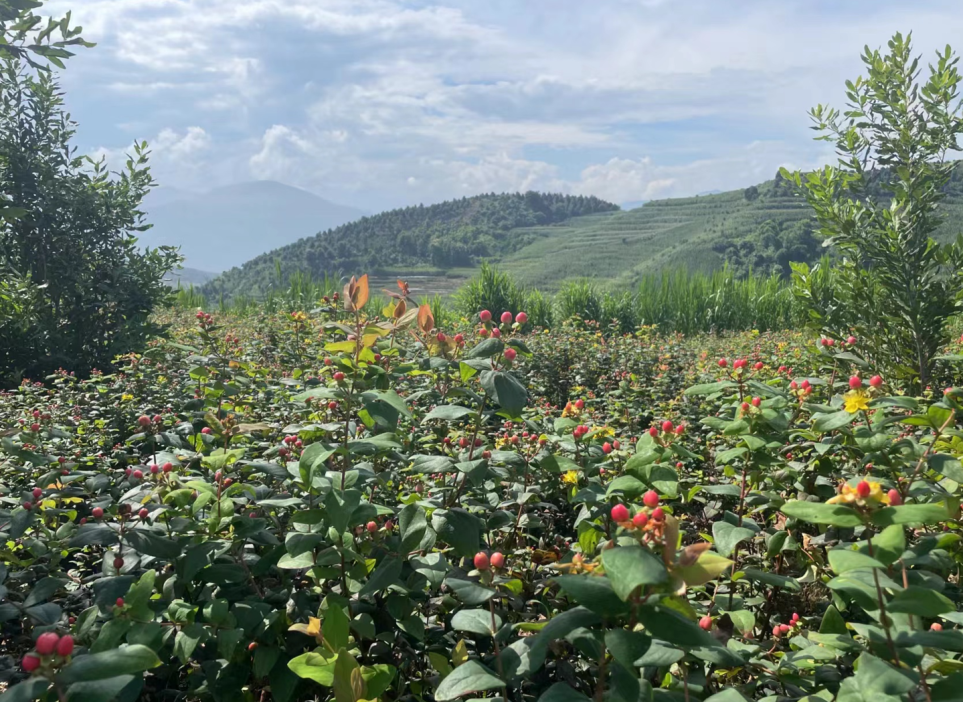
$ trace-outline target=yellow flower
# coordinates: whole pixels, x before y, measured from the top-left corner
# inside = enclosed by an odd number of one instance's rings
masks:
[[[881,484],[877,482],[869,481],[861,481],[860,485],[864,482],[869,486],[869,491],[864,498],[860,496],[859,487],[854,487],[845,482],[841,487],[840,493],[827,501],[828,504],[845,504],[850,505],[854,504],[864,506],[871,504],[889,504],[889,498],[887,493],[883,491]]]
[[[854,390],[844,394],[844,407],[847,412],[851,413],[855,413],[861,410],[868,410],[869,406],[868,402],[869,398],[867,394],[861,390]]]
[[[579,475],[577,471],[573,470],[569,470],[562,475],[562,482],[570,484],[577,485],[579,481]]]
[[[122,395],[121,400],[123,402],[132,401],[134,398],[134,396],[126,393]]]

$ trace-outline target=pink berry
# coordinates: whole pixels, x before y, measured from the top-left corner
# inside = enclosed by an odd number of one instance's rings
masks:
[[[850,335],[847,339],[847,344],[851,346],[856,344],[857,340],[855,336]]]
[[[150,418],[145,415],[141,415],[137,420],[139,425],[143,427],[149,426],[151,422]]]
[[[761,362],[756,362],[754,365],[754,369],[757,370],[761,370],[764,366],[764,364],[760,361]]]
[[[35,499],[39,499],[42,495],[42,489],[38,487],[36,487],[32,490],[32,494],[34,498]]]
[[[937,622],[933,622],[930,627],[930,630],[935,631],[942,631],[943,628],[941,624]]]
[[[36,652],[43,656],[52,654],[55,650],[60,637],[56,633],[48,632],[39,636],[36,642],[35,647]]]
[[[481,321],[487,323],[492,319],[492,313],[487,310],[483,310],[479,313],[479,317]]]
[[[902,497],[900,493],[897,489],[891,488],[887,494],[890,507],[891,506],[898,506],[902,504]]]
[[[659,432],[658,428],[654,426],[650,427],[649,432],[650,436],[654,437],[658,437]]]
[[[64,657],[70,656],[74,648],[74,641],[72,636],[68,634],[62,637],[59,641],[57,645],[56,651],[59,656]]]
[[[333,374],[333,378],[336,382],[340,382],[344,380],[345,376],[344,372],[338,371]]]
[[[513,316],[511,312],[506,311],[502,313],[500,320],[504,324],[510,324],[513,320]]]
[[[669,433],[673,431],[674,425],[670,420],[666,420],[661,424],[663,432]]]
[[[653,490],[649,490],[644,494],[643,498],[643,502],[645,506],[651,509],[656,508],[659,504],[659,496],[657,492]]]
[[[757,397],[753,397],[752,400],[752,406],[758,408],[761,404],[761,398]]]
[[[490,564],[492,568],[499,569],[503,568],[505,563],[505,556],[500,552],[496,552],[491,555],[490,560]]]
[[[517,354],[516,350],[512,348],[507,348],[504,352],[505,359],[509,361],[513,361],[516,358]]]
[[[209,427],[203,427],[201,431],[202,434],[209,435],[212,433],[212,429]]]
[[[524,324],[529,320],[526,312],[520,312],[516,317],[516,322],[520,324]]]
[[[869,382],[872,387],[877,388],[881,387],[883,383],[883,379],[878,375],[874,375]]]
[[[854,390],[858,389],[862,387],[862,379],[855,375],[850,377],[849,381],[849,387]]]
[[[633,517],[632,521],[633,525],[637,528],[643,528],[646,524],[648,520],[648,515],[644,512],[639,512]]]
[[[134,470],[132,474],[135,479],[140,480],[142,479],[144,475],[142,471],[138,469],[139,470]]]
[[[141,508],[138,513],[140,519],[145,520],[146,520],[149,515],[149,510],[146,508]]]
[[[651,514],[651,518],[656,521],[660,521],[664,520],[665,516],[664,510],[660,507],[656,507]]]
[[[610,513],[611,517],[617,524],[628,520],[629,514],[627,507],[622,504],[618,504],[613,506]]]
[[[366,523],[366,528],[369,533],[374,533],[378,531],[378,526],[376,522],[372,520]]]
[[[578,398],[580,399],[576,400],[575,405],[576,409],[580,410],[584,409],[585,404],[584,399]]]
[[[41,664],[41,660],[34,655],[28,654],[23,657],[21,664],[24,671],[28,673],[31,673],[39,668]]]
[[[856,488],[857,493],[859,497],[865,499],[871,494],[871,488],[870,483],[864,480],[859,482]]]
[[[118,597],[115,603],[117,607],[124,607],[125,603],[124,599],[122,597]]]
[[[706,631],[711,630],[712,626],[712,619],[708,614],[700,618],[699,623],[700,628]]]
[[[720,358],[717,363],[720,368],[724,368],[728,366],[728,362],[726,358]]]
[[[612,446],[609,442],[605,442],[602,447],[602,450],[604,454],[610,454],[613,450]]]
[[[92,511],[92,516],[97,519],[103,518],[104,513],[103,508],[99,507],[95,507]]]
[[[501,332],[499,328],[496,327],[491,330],[491,336],[494,338],[500,338],[501,334]]]
[[[488,555],[483,552],[478,552],[474,557],[473,561],[474,565],[477,570],[484,571],[489,569],[490,561]]]

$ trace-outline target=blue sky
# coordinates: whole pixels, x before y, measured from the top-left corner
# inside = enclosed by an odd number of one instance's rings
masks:
[[[807,168],[830,160],[826,145],[813,141],[806,112],[818,102],[842,106],[844,80],[860,75],[862,46],[881,47],[894,31],[913,31],[918,52],[925,55],[963,35],[958,0],[779,0],[455,0],[443,3],[396,0],[55,0],[46,6],[52,14],[68,9],[96,46],[71,59],[62,79],[70,111],[79,122],[78,147],[117,160],[136,138],[152,144],[155,175],[162,185],[195,192],[239,181],[273,179],[370,211],[485,192],[536,189],[596,195],[618,203],[742,187],[771,177],[780,166]]]

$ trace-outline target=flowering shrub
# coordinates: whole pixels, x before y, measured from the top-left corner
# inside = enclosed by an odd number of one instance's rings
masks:
[[[3,700],[369,700],[478,698],[574,700],[905,699],[951,700],[960,682],[959,506],[963,436],[956,427],[963,393],[908,397],[868,368],[856,339],[820,345],[794,333],[686,339],[648,331],[617,337],[568,327],[544,334],[520,311],[484,310],[464,329],[437,329],[430,308],[413,302],[403,284],[376,310],[364,276],[310,314],[172,317],[172,336],[122,360],[117,373],[80,380],[63,373],[0,395],[0,534],[4,548],[0,576]]]

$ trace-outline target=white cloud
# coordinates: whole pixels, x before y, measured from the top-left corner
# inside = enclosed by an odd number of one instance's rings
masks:
[[[75,112],[83,124],[97,121],[95,144],[107,144],[110,153],[132,136],[121,124],[151,134],[157,172],[177,184],[213,185],[252,178],[278,179],[369,210],[493,190],[544,189],[593,194],[619,202],[739,187],[771,177],[781,164],[816,165],[832,155],[810,139],[806,109],[819,102],[841,103],[843,79],[859,75],[862,44],[882,45],[894,30],[913,29],[921,53],[960,35],[963,25],[955,0],[933,0],[922,7],[897,0],[857,0],[837,5],[749,0],[737,7],[712,0],[601,0],[593,4],[536,0],[522,4],[455,0],[233,0],[54,0],[44,7],[54,14],[74,6],[74,18],[99,46],[73,59],[64,77],[69,101],[79,92],[84,96]]]

